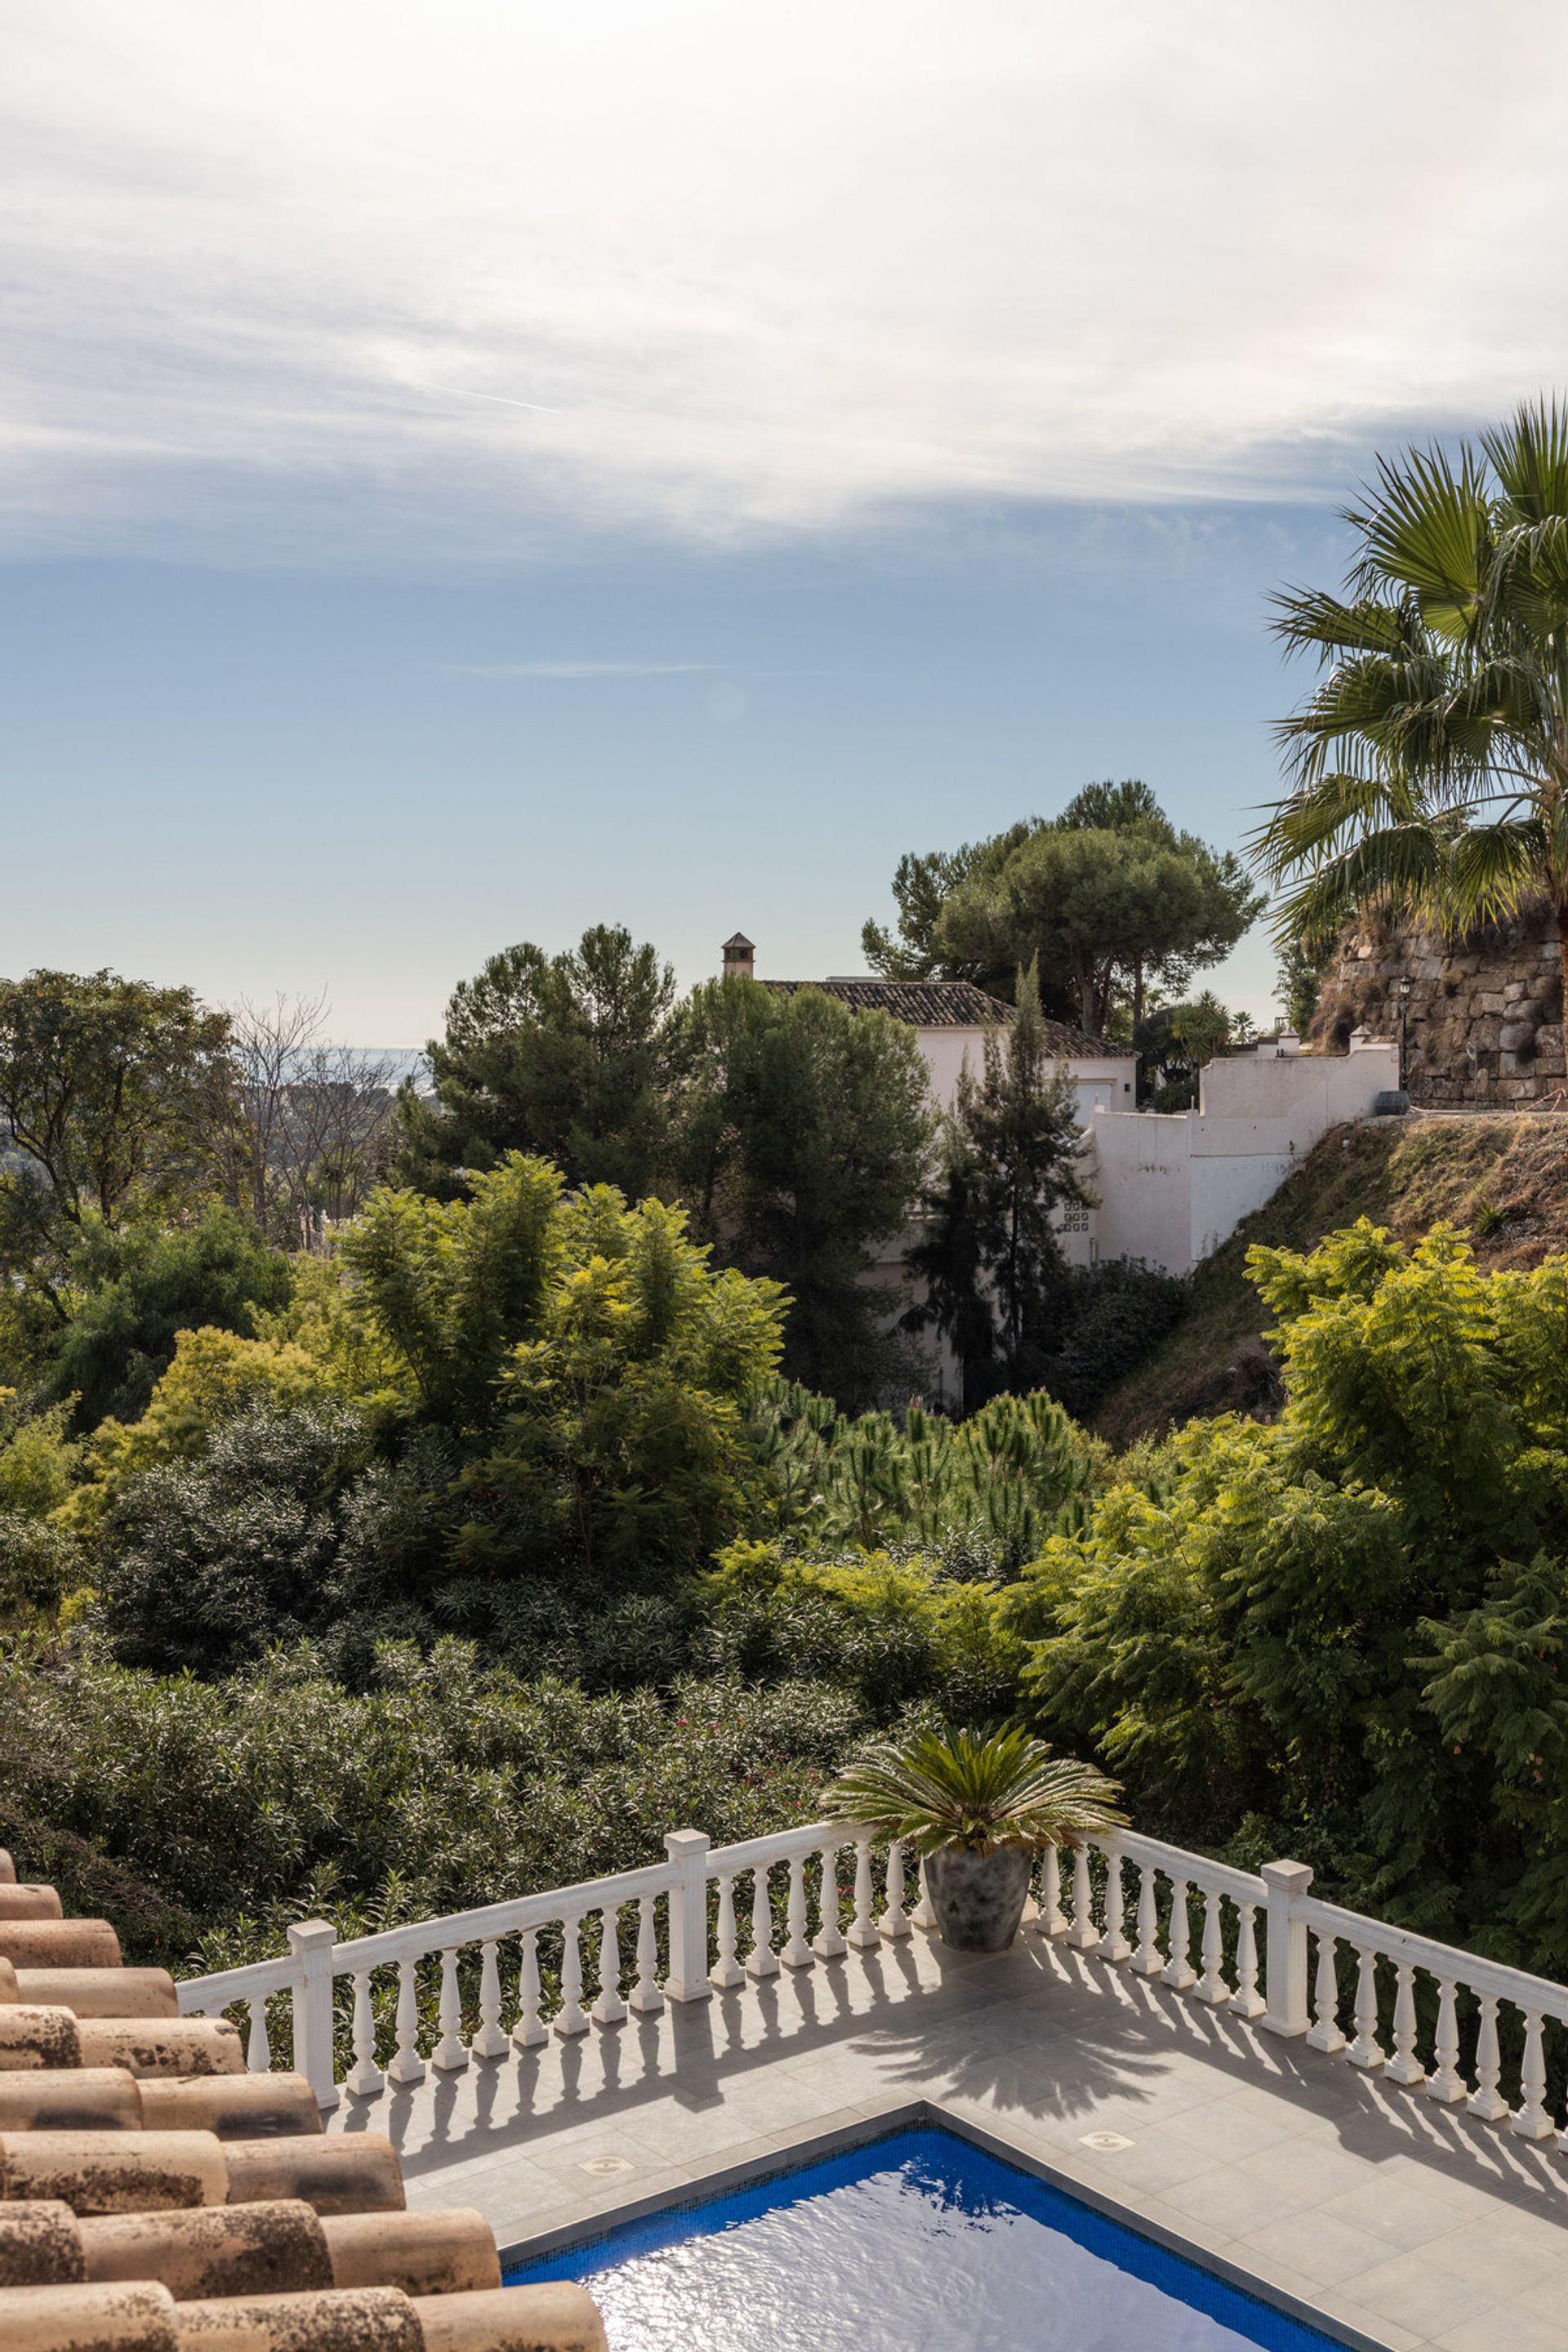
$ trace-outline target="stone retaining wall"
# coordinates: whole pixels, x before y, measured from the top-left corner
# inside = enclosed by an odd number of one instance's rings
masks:
[[[1565,1085],[1561,953],[1554,920],[1543,908],[1509,924],[1489,924],[1448,942],[1429,928],[1405,929],[1373,914],[1345,930],[1322,984],[1309,1039],[1322,1050],[1343,1050],[1356,1027],[1397,1037],[1400,1021],[1399,981],[1407,974],[1414,984],[1405,1008],[1406,1081],[1413,1101],[1437,1107],[1502,1106],[1553,1095]]]

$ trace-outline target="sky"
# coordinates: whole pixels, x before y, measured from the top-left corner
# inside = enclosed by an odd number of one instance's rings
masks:
[[[1380,450],[1461,431],[1567,379],[1561,244],[1568,163],[1558,120],[1568,13],[1533,0],[1324,0],[1289,11],[1226,0],[948,0],[736,6],[729,0],[277,0],[246,11],[196,0],[9,0],[0,45],[0,971],[109,965],[225,1002],[325,992],[339,1036],[404,1046],[428,1035],[455,982],[514,939],[566,946],[593,920],[622,920],[697,980],[739,926],[773,977],[852,972],[901,851],[948,846],[1060,805],[1091,777],[1142,775],[1180,823],[1238,846],[1279,782],[1271,728],[1310,681],[1282,667],[1267,625],[1272,591],[1339,579],[1349,544],[1339,513]],[[1230,1002],[1270,1016],[1273,958],[1261,928],[1216,978]]]

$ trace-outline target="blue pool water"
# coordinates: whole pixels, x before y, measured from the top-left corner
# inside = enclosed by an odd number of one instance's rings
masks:
[[[510,2283],[570,2279],[585,2284],[603,2309],[612,2352],[1326,2352],[1331,2340],[951,2132],[913,2127],[721,2195],[665,2210],[506,2273]]]

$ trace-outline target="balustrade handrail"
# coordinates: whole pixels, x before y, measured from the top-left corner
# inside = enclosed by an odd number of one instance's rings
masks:
[[[1262,1876],[1211,1858],[1184,1850],[1131,1831],[1124,1829],[1091,1836],[1087,1842],[1107,1854],[1113,1852],[1136,1864],[1156,1868],[1170,1879],[1179,1879],[1202,1892],[1215,1891],[1240,1904],[1264,1905],[1268,1890]]]
[[[1507,2001],[1527,2014],[1543,2015],[1568,2024],[1568,1987],[1459,1948],[1450,1947],[1390,1923],[1378,1921],[1309,1895],[1296,1899],[1292,1913],[1313,1932],[1331,1936],[1358,1951],[1366,1950],[1397,1964],[1418,1969],[1440,1981],[1454,1982],[1475,1993]]]
[[[668,1860],[626,1872],[406,1924],[331,1945],[331,1975],[355,1974],[464,1945],[524,1932],[672,1891],[679,1874]],[[707,1876],[731,1875],[762,1863],[789,1860],[852,1843],[873,1833],[857,1823],[833,1821],[814,1822],[707,1851]],[[300,1964],[291,1956],[181,1980],[177,1988],[183,2013],[292,1990],[301,1979]]]
[[[346,2021],[335,1988],[353,1979],[350,2094],[364,2096],[422,2081],[427,2063],[443,2072],[655,2011],[898,1939],[936,1923],[928,1902],[910,1913],[911,1851],[860,1822],[811,1822],[715,1849],[700,1832],[670,1832],[660,1862],[341,1941],[328,1920],[290,1926],[289,1954],[180,1982],[182,2013],[249,2005],[248,2065],[270,2065],[268,2001],[291,1997],[294,2062],[327,2108],[339,2098],[338,2055]],[[1080,1835],[1044,1857],[1036,1933],[1260,2028],[1364,2068],[1533,2140],[1551,2137],[1543,2021],[1568,2023],[1568,1987],[1312,1896],[1307,1865],[1274,1860],[1254,1873],[1125,1828]],[[1525,2019],[1517,2109],[1503,2096],[1498,2010],[1506,2002]],[[426,2061],[431,1979],[419,1992],[418,1964],[440,1955],[439,2036]],[[1458,1992],[1479,1999],[1481,2015],[1473,2058],[1462,2064]],[[1438,1982],[1436,2025],[1424,2025],[1413,1988],[1416,1970]],[[391,1988],[373,1989],[374,1971],[395,1967],[395,2050],[384,2064]],[[1393,1969],[1392,2055],[1383,2042],[1379,1967]],[[475,1987],[457,1954],[478,1944],[478,2032],[464,2018]],[[836,1857],[852,1846],[857,1852],[848,1908]],[[1352,1999],[1337,1962],[1342,1948],[1361,1956]],[[545,1961],[538,1933],[557,1926],[563,1931]],[[873,1849],[887,1847],[886,1869],[873,1872]],[[503,1981],[501,1946],[517,1942]],[[750,1874],[750,1891],[738,1902],[734,1881]],[[787,1891],[771,1874],[787,1866]]]

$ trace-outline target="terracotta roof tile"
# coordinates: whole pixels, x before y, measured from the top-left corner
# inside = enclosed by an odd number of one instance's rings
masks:
[[[814,988],[858,1011],[879,1010],[911,1026],[925,1028],[1005,1026],[1015,1019],[1015,1009],[969,982],[890,982],[873,980],[784,981],[769,979],[759,983],[775,992],[789,994]],[[1065,1023],[1048,1019],[1043,1024],[1051,1050],[1060,1058],[1135,1058],[1131,1047],[1110,1044]]]

